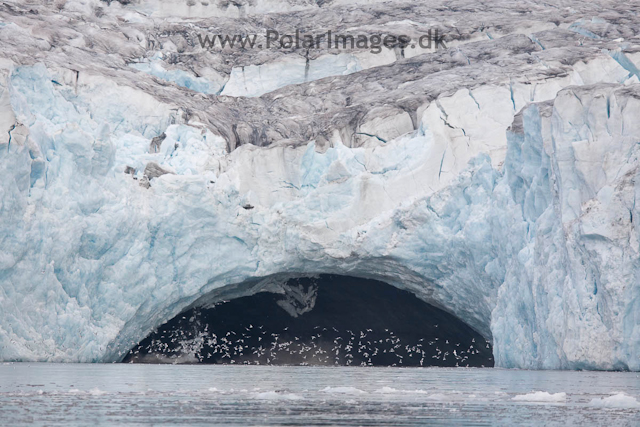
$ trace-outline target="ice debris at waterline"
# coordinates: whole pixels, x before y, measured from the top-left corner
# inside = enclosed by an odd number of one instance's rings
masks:
[[[163,363],[207,363],[230,364],[384,366],[457,366],[470,367],[493,366],[491,346],[482,336],[450,314],[424,303],[410,293],[376,281],[346,277],[323,275],[317,278],[292,279],[282,284],[279,288],[207,307],[194,308],[180,314],[151,334],[129,352],[124,362]]]
[[[251,295],[292,278],[318,274],[337,274],[378,280],[407,291],[457,317],[491,342],[496,366],[544,369],[640,369],[640,257],[637,194],[640,98],[639,3],[565,1],[561,8],[536,0],[525,3],[503,0],[482,4],[469,0],[414,4],[399,1],[361,4],[262,1],[228,10],[213,4],[197,17],[186,6],[169,21],[163,1],[143,0],[126,5],[88,0],[70,0],[59,7],[49,2],[4,2],[0,14],[0,361],[117,362],[154,330],[203,298],[215,302]],[[310,61],[337,52],[294,49],[210,51],[199,46],[192,31],[261,32],[278,22],[282,33],[330,27],[337,33],[343,30],[418,35],[435,26],[447,37],[447,49],[418,51],[390,49],[377,57],[357,48],[344,51],[361,59],[347,72],[324,58],[319,80],[307,81],[296,75],[282,88],[286,65],[308,55]],[[261,80],[246,80],[248,97],[218,96],[188,82],[212,82],[208,89],[222,87],[252,65],[260,67]],[[151,74],[130,64],[152,63],[166,72]],[[237,10],[239,18],[219,17]]]

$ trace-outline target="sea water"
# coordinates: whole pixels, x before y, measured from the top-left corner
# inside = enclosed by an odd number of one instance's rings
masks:
[[[226,424],[243,425],[439,425],[640,425],[640,373],[626,372],[536,371],[462,368],[398,368],[195,365],[79,364],[0,363],[0,425],[34,424],[39,425],[180,425],[187,424],[214,425]]]

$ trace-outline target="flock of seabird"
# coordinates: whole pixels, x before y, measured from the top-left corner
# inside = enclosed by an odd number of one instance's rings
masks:
[[[128,362],[148,361],[149,355],[165,362],[184,363],[295,365],[426,366],[484,366],[486,359],[491,360],[489,342],[477,343],[474,337],[468,342],[463,343],[441,337],[421,338],[409,342],[388,329],[377,331],[367,329],[362,331],[340,330],[334,327],[315,326],[310,335],[300,336],[290,333],[289,326],[278,332],[268,331],[262,326],[244,325],[241,331],[212,332],[208,323],[201,328],[168,330],[153,338],[149,344],[135,348],[131,351]],[[489,358],[486,351],[481,353],[482,347],[489,350]]]

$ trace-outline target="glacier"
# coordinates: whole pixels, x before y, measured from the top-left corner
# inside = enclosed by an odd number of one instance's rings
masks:
[[[637,193],[640,92],[640,49],[628,8],[600,1],[600,8],[573,1],[570,8],[547,11],[542,2],[531,2],[534,16],[501,13],[518,9],[508,0],[478,7],[459,0],[460,11],[434,8],[429,16],[440,14],[444,32],[463,16],[482,16],[475,28],[458,30],[446,49],[411,55],[389,51],[373,61],[363,52],[317,52],[311,77],[303,72],[306,52],[208,52],[176,30],[179,25],[257,26],[279,17],[295,24],[316,15],[318,4],[261,2],[230,20],[230,10],[208,9],[207,17],[176,17],[174,21],[157,19],[179,0],[126,4],[81,0],[54,7],[46,2],[13,2],[0,13],[0,163],[0,361],[117,362],[155,328],[203,299],[212,301],[254,294],[288,278],[320,274],[337,274],[379,280],[410,291],[422,299],[453,314],[492,341],[496,367],[535,369],[599,369],[640,371],[640,258]],[[325,19],[335,24],[346,10],[372,14],[371,20],[354,17],[339,25],[405,29],[406,25],[383,3],[336,2],[325,6]],[[416,18],[426,5],[408,5]]]

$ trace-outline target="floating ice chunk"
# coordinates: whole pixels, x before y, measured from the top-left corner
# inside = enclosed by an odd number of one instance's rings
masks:
[[[265,392],[257,393],[254,397],[255,399],[266,400],[305,400],[302,396],[292,393],[285,393],[274,391],[269,391]]]
[[[346,386],[346,387],[341,386],[339,387],[326,387],[320,391],[325,393],[338,394],[346,394],[355,395],[366,394],[366,392],[357,388],[353,387]]]
[[[553,402],[551,403],[566,402],[566,392],[553,393],[555,394],[542,391],[539,391],[531,393],[522,395],[516,395],[511,399],[515,401],[532,402]]]
[[[395,393],[402,394],[427,394],[427,392],[423,390],[419,389],[415,390],[408,390],[396,389],[392,387],[385,386],[375,391],[376,393],[385,394],[397,394]]]
[[[604,398],[595,398],[590,401],[590,406],[608,408],[618,408],[631,409],[640,408],[640,402],[635,398],[624,393],[617,393],[617,394]]]

